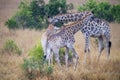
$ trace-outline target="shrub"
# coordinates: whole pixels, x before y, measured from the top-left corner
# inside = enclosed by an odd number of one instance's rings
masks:
[[[28,52],[29,56],[30,56],[37,60],[41,60],[39,59],[43,60],[44,53],[42,47],[40,43],[39,43],[34,46],[36,47],[34,47]]]
[[[29,58],[25,58],[24,61],[23,65],[22,63],[22,68],[25,70],[26,74],[27,75],[29,79],[35,79],[37,77],[41,77],[45,76],[50,77],[52,75],[53,71],[53,67],[52,66],[48,66],[48,64],[45,64],[44,61],[44,55],[43,50],[41,44],[38,43],[35,47],[34,47],[28,52],[29,54]]]
[[[7,40],[4,45],[3,47],[3,51],[10,53],[15,53],[20,55],[22,52],[17,45],[13,40]]]
[[[47,20],[48,16],[50,17],[54,16],[58,14],[66,13],[68,8],[69,10],[72,9],[72,4],[67,5],[66,2],[66,0],[49,0],[49,1],[46,5],[44,1],[45,0],[34,0],[28,1],[30,0],[26,0],[22,2],[21,2],[19,6],[19,10],[17,12],[11,19],[6,22],[6,26],[7,24],[8,28],[12,29],[13,28],[31,28],[29,29],[36,28],[34,29],[46,28],[48,26],[48,22]]]
[[[113,5],[112,9],[111,10],[112,15],[113,13],[113,17],[115,21],[120,23],[120,4],[116,5]]]
[[[79,7],[78,10],[81,11],[89,10],[93,11],[94,15],[99,18],[104,19],[110,22],[113,21],[120,22],[120,14],[119,16],[120,12],[120,5],[119,4],[117,5],[111,5],[107,2],[98,2],[98,3],[94,0],[88,0],[84,5]]]
[[[10,18],[12,19],[8,19],[5,23],[6,26],[10,29],[14,29],[18,28],[18,24],[17,23],[14,19]]]

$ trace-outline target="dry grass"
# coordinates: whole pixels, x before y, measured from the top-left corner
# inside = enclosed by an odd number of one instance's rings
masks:
[[[20,65],[22,61],[22,57],[15,55],[10,55],[12,56],[8,55],[0,55],[0,80],[27,80],[27,77],[25,76],[23,71],[21,67],[20,66],[22,65]]]
[[[110,59],[109,61],[106,60],[106,56],[105,49],[103,52],[101,56],[100,61],[98,64],[96,61],[96,57],[98,53],[98,49],[95,43],[95,39],[91,39],[91,47],[92,63],[90,64],[83,65],[84,55],[84,37],[83,37],[81,32],[78,32],[75,36],[76,41],[75,46],[74,44],[76,50],[79,55],[79,63],[76,71],[73,70],[73,66],[69,66],[69,68],[68,70],[64,69],[66,67],[64,66],[63,65],[63,70],[60,70],[55,64],[53,75],[52,73],[51,79],[54,80],[120,80],[120,55],[119,51],[120,47],[120,31],[119,33],[120,28],[120,24],[114,23],[110,23],[111,31],[111,37],[112,45]],[[0,47],[1,49],[2,48],[4,43],[7,39],[11,39],[15,40],[15,41],[22,50],[23,54],[21,56],[13,55],[7,55],[7,53],[6,53],[3,55],[0,49],[0,80],[27,80],[27,78],[24,73],[20,66],[23,62],[23,58],[26,57],[27,57],[27,53],[29,49],[35,45],[40,39],[41,35],[44,31],[45,30],[39,31],[26,29],[24,30],[20,30],[10,31],[4,26],[4,22],[14,14],[17,9],[18,3],[19,5],[20,0],[9,0],[11,1],[5,0],[1,0],[0,3]],[[81,0],[75,0],[77,1],[72,0],[68,0],[69,2],[73,2],[74,1],[75,6],[76,4],[76,7],[80,4],[84,3],[84,0],[80,1]],[[113,4],[115,4],[119,2],[118,0],[108,0]],[[42,80],[46,80],[46,78],[42,78]]]
[[[92,63],[90,64],[83,65],[83,59],[80,59],[79,62],[81,63],[79,63],[76,71],[74,71],[72,66],[68,68],[70,69],[66,71],[65,70],[65,69],[62,71],[59,70],[59,72],[55,67],[55,71],[53,75],[53,79],[56,80],[56,79],[59,80],[119,80],[120,78],[120,67],[119,69],[120,63],[120,58],[116,56],[120,56],[120,54],[117,54],[120,52],[116,52],[116,53],[111,55],[111,58],[108,62],[106,59],[105,55],[102,55],[99,63],[96,62],[96,58],[94,56],[92,59]],[[82,55],[81,57],[83,57]]]

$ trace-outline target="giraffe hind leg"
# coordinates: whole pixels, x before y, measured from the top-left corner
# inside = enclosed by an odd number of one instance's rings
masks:
[[[99,59],[103,50],[104,50],[103,39],[104,38],[100,37],[98,39],[99,49],[99,53],[97,59],[98,62],[99,60]]]
[[[87,34],[85,37],[85,44],[84,57],[84,64],[86,64],[87,52],[89,55],[90,62],[91,64],[91,60],[90,47],[90,38]]]
[[[55,48],[54,49],[53,51],[55,55],[55,60],[56,60],[60,68],[61,68],[61,65],[59,57],[59,49]]]

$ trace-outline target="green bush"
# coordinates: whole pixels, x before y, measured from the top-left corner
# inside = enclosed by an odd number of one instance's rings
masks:
[[[49,1],[46,5],[44,1],[45,0],[26,0],[22,2],[21,2],[19,6],[19,10],[17,12],[12,18],[13,19],[8,20],[6,23],[7,26],[9,26],[7,27],[11,29],[15,27],[16,28],[31,28],[29,29],[36,28],[34,29],[46,28],[48,26],[48,22],[47,20],[48,16],[50,17],[54,16],[58,14],[66,13],[69,8],[69,10],[72,9],[72,4],[67,5],[66,2],[66,0],[49,0]]]
[[[67,11],[67,7],[66,0],[49,0],[49,4],[47,4],[45,8],[48,15],[49,16],[51,17],[60,13],[61,14],[62,13],[66,13]]]
[[[31,56],[35,58],[37,60],[41,60],[39,59],[43,60],[44,53],[42,47],[40,43],[39,43],[28,52],[29,56]]]
[[[120,4],[118,5],[113,5],[112,9],[111,10],[112,15],[113,13],[113,17],[115,21],[120,23]]]
[[[41,44],[38,43],[35,47],[34,47],[28,52],[29,54],[29,58],[25,58],[24,60],[24,64],[23,62],[22,67],[26,73],[26,75],[27,75],[29,79],[35,79],[38,75],[40,77],[47,76],[48,77],[52,75],[53,71],[53,67],[52,66],[48,66],[48,64],[45,64],[44,61],[44,55],[43,50]],[[37,74],[40,73],[40,75]]]
[[[104,19],[110,22],[113,21],[120,22],[120,14],[119,16],[120,12],[120,4],[116,5],[110,5],[110,3],[106,2],[97,2],[94,0],[88,0],[84,5],[79,7],[78,10],[81,11],[89,10],[93,11],[94,15],[99,18],[102,19]]]
[[[12,19],[8,19],[5,23],[6,26],[10,29],[14,29],[18,28],[18,24],[17,23],[14,19],[10,18]]]
[[[4,45],[3,47],[3,51],[6,52],[11,53],[15,53],[20,55],[22,52],[17,45],[13,40],[7,40]]]

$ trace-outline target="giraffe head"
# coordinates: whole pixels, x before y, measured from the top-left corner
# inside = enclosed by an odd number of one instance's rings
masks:
[[[46,36],[49,37],[53,34],[57,32],[60,28],[56,27],[51,24],[50,23],[46,31]]]

